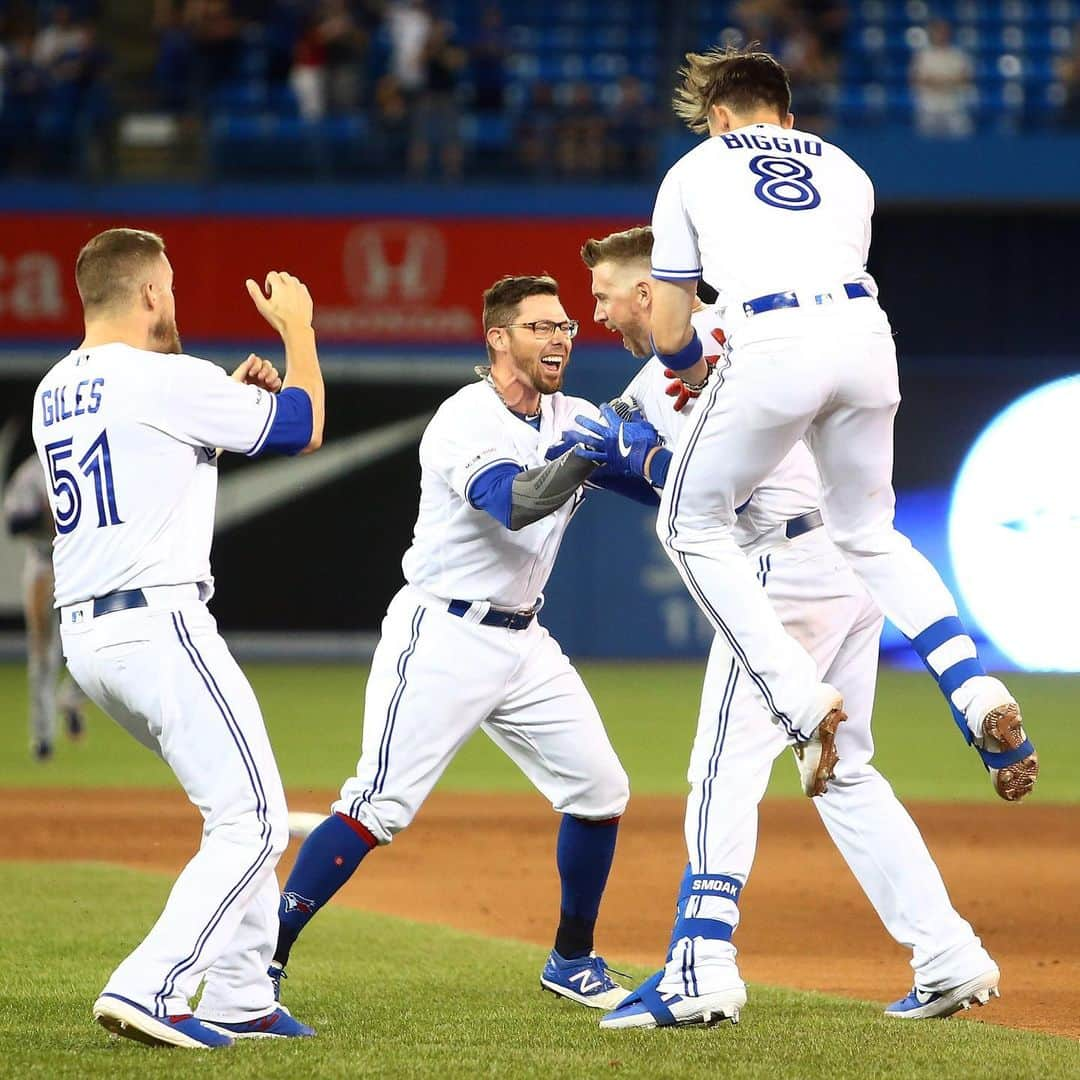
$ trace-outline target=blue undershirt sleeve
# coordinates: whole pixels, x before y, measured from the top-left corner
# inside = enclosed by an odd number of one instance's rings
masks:
[[[489,467],[472,478],[467,489],[467,500],[474,508],[485,511],[506,528],[510,528],[512,504],[512,489],[514,480],[523,470],[521,466],[508,462],[500,462]]]
[[[295,387],[288,387],[277,395],[277,410],[266,438],[258,453],[273,452],[288,455],[295,455],[307,447],[311,440],[313,429],[313,411],[310,397],[305,390]]]
[[[593,486],[631,499],[648,506],[655,507],[659,505],[660,499],[652,487],[642,477],[606,476],[601,469],[591,477],[588,482],[589,486]]]
[[[660,449],[654,456],[649,469],[652,486],[661,489],[665,487],[668,472],[672,457],[672,451],[666,447]]]

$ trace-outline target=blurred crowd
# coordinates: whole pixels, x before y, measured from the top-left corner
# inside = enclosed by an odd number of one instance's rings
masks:
[[[847,123],[911,125],[924,137],[963,138],[987,122],[986,96],[980,114],[977,60],[956,38],[955,28],[915,0],[900,7],[899,40],[889,40],[864,21],[870,8],[832,0],[707,0],[688,6],[611,0],[552,0],[546,11],[523,11],[497,0],[160,0],[140,9],[99,1],[0,0],[0,171],[77,168],[72,155],[103,146],[125,113],[153,113],[206,143],[222,140],[225,162],[238,162],[237,146],[270,144],[274,138],[355,144],[347,171],[378,176],[457,179],[469,173],[639,179],[654,175],[659,132],[672,122],[668,99],[681,51],[710,43],[757,44],[777,55],[791,72],[798,126],[824,134]],[[1080,130],[1080,31],[1050,58],[1053,124]],[[115,16],[125,7],[134,13],[125,27]],[[889,0],[876,6],[888,23]]]
[[[14,3],[0,6],[0,168],[5,164],[17,170],[62,169],[72,165],[71,149],[82,137],[100,131],[109,120],[110,100],[107,79],[110,56],[98,38],[98,27],[93,6],[64,3],[42,5]]]

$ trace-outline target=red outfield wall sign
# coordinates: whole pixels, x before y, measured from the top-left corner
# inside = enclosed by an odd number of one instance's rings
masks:
[[[588,273],[578,254],[584,240],[630,226],[630,221],[586,219],[568,222],[519,219],[456,220],[224,218],[198,217],[115,219],[66,215],[24,216],[0,215],[0,340],[70,340],[81,331],[81,311],[74,283],[74,261],[81,244],[103,229],[124,224],[162,233],[175,271],[178,323],[182,335],[190,340],[249,341],[269,336],[243,288],[245,277],[261,278],[269,270],[288,270],[306,281],[315,300],[316,326],[322,340],[344,344],[439,344],[480,342],[481,292],[501,275],[548,272],[559,279],[566,311],[582,323],[582,339],[612,340],[593,323]]]

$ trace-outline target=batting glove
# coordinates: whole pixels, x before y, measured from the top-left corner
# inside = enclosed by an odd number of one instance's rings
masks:
[[[575,416],[575,422],[585,431],[564,433],[564,437],[579,443],[575,453],[606,466],[610,475],[643,478],[645,458],[652,449],[662,444],[662,440],[656,428],[647,421],[622,421],[609,404],[602,404],[600,408],[602,423],[581,415]]]
[[[674,411],[681,412],[690,401],[698,397],[708,383],[713,373],[715,366],[723,353],[715,355],[708,355],[704,357],[708,367],[708,372],[705,379],[701,383],[695,384],[685,383],[674,370],[666,368],[664,373],[667,378],[672,380],[665,391],[668,396],[674,398],[673,405]],[[711,330],[711,336],[718,345],[726,349],[726,336],[722,328],[716,327]]]

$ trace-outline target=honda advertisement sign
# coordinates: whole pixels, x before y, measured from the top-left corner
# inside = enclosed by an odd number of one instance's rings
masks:
[[[106,228],[120,226],[146,228],[163,234],[175,272],[179,326],[183,335],[193,341],[248,342],[269,334],[247,298],[243,282],[273,269],[286,269],[306,281],[316,302],[316,327],[323,341],[345,344],[466,344],[480,341],[481,293],[501,275],[549,273],[559,279],[568,313],[582,322],[582,339],[602,340],[607,336],[592,324],[588,274],[578,255],[583,242],[635,223],[623,220],[591,219],[566,223],[513,219],[455,220],[386,220],[206,217],[94,218],[64,215],[0,216],[0,337],[7,340],[68,341],[81,329],[81,312],[73,275],[75,257],[84,242]]]

